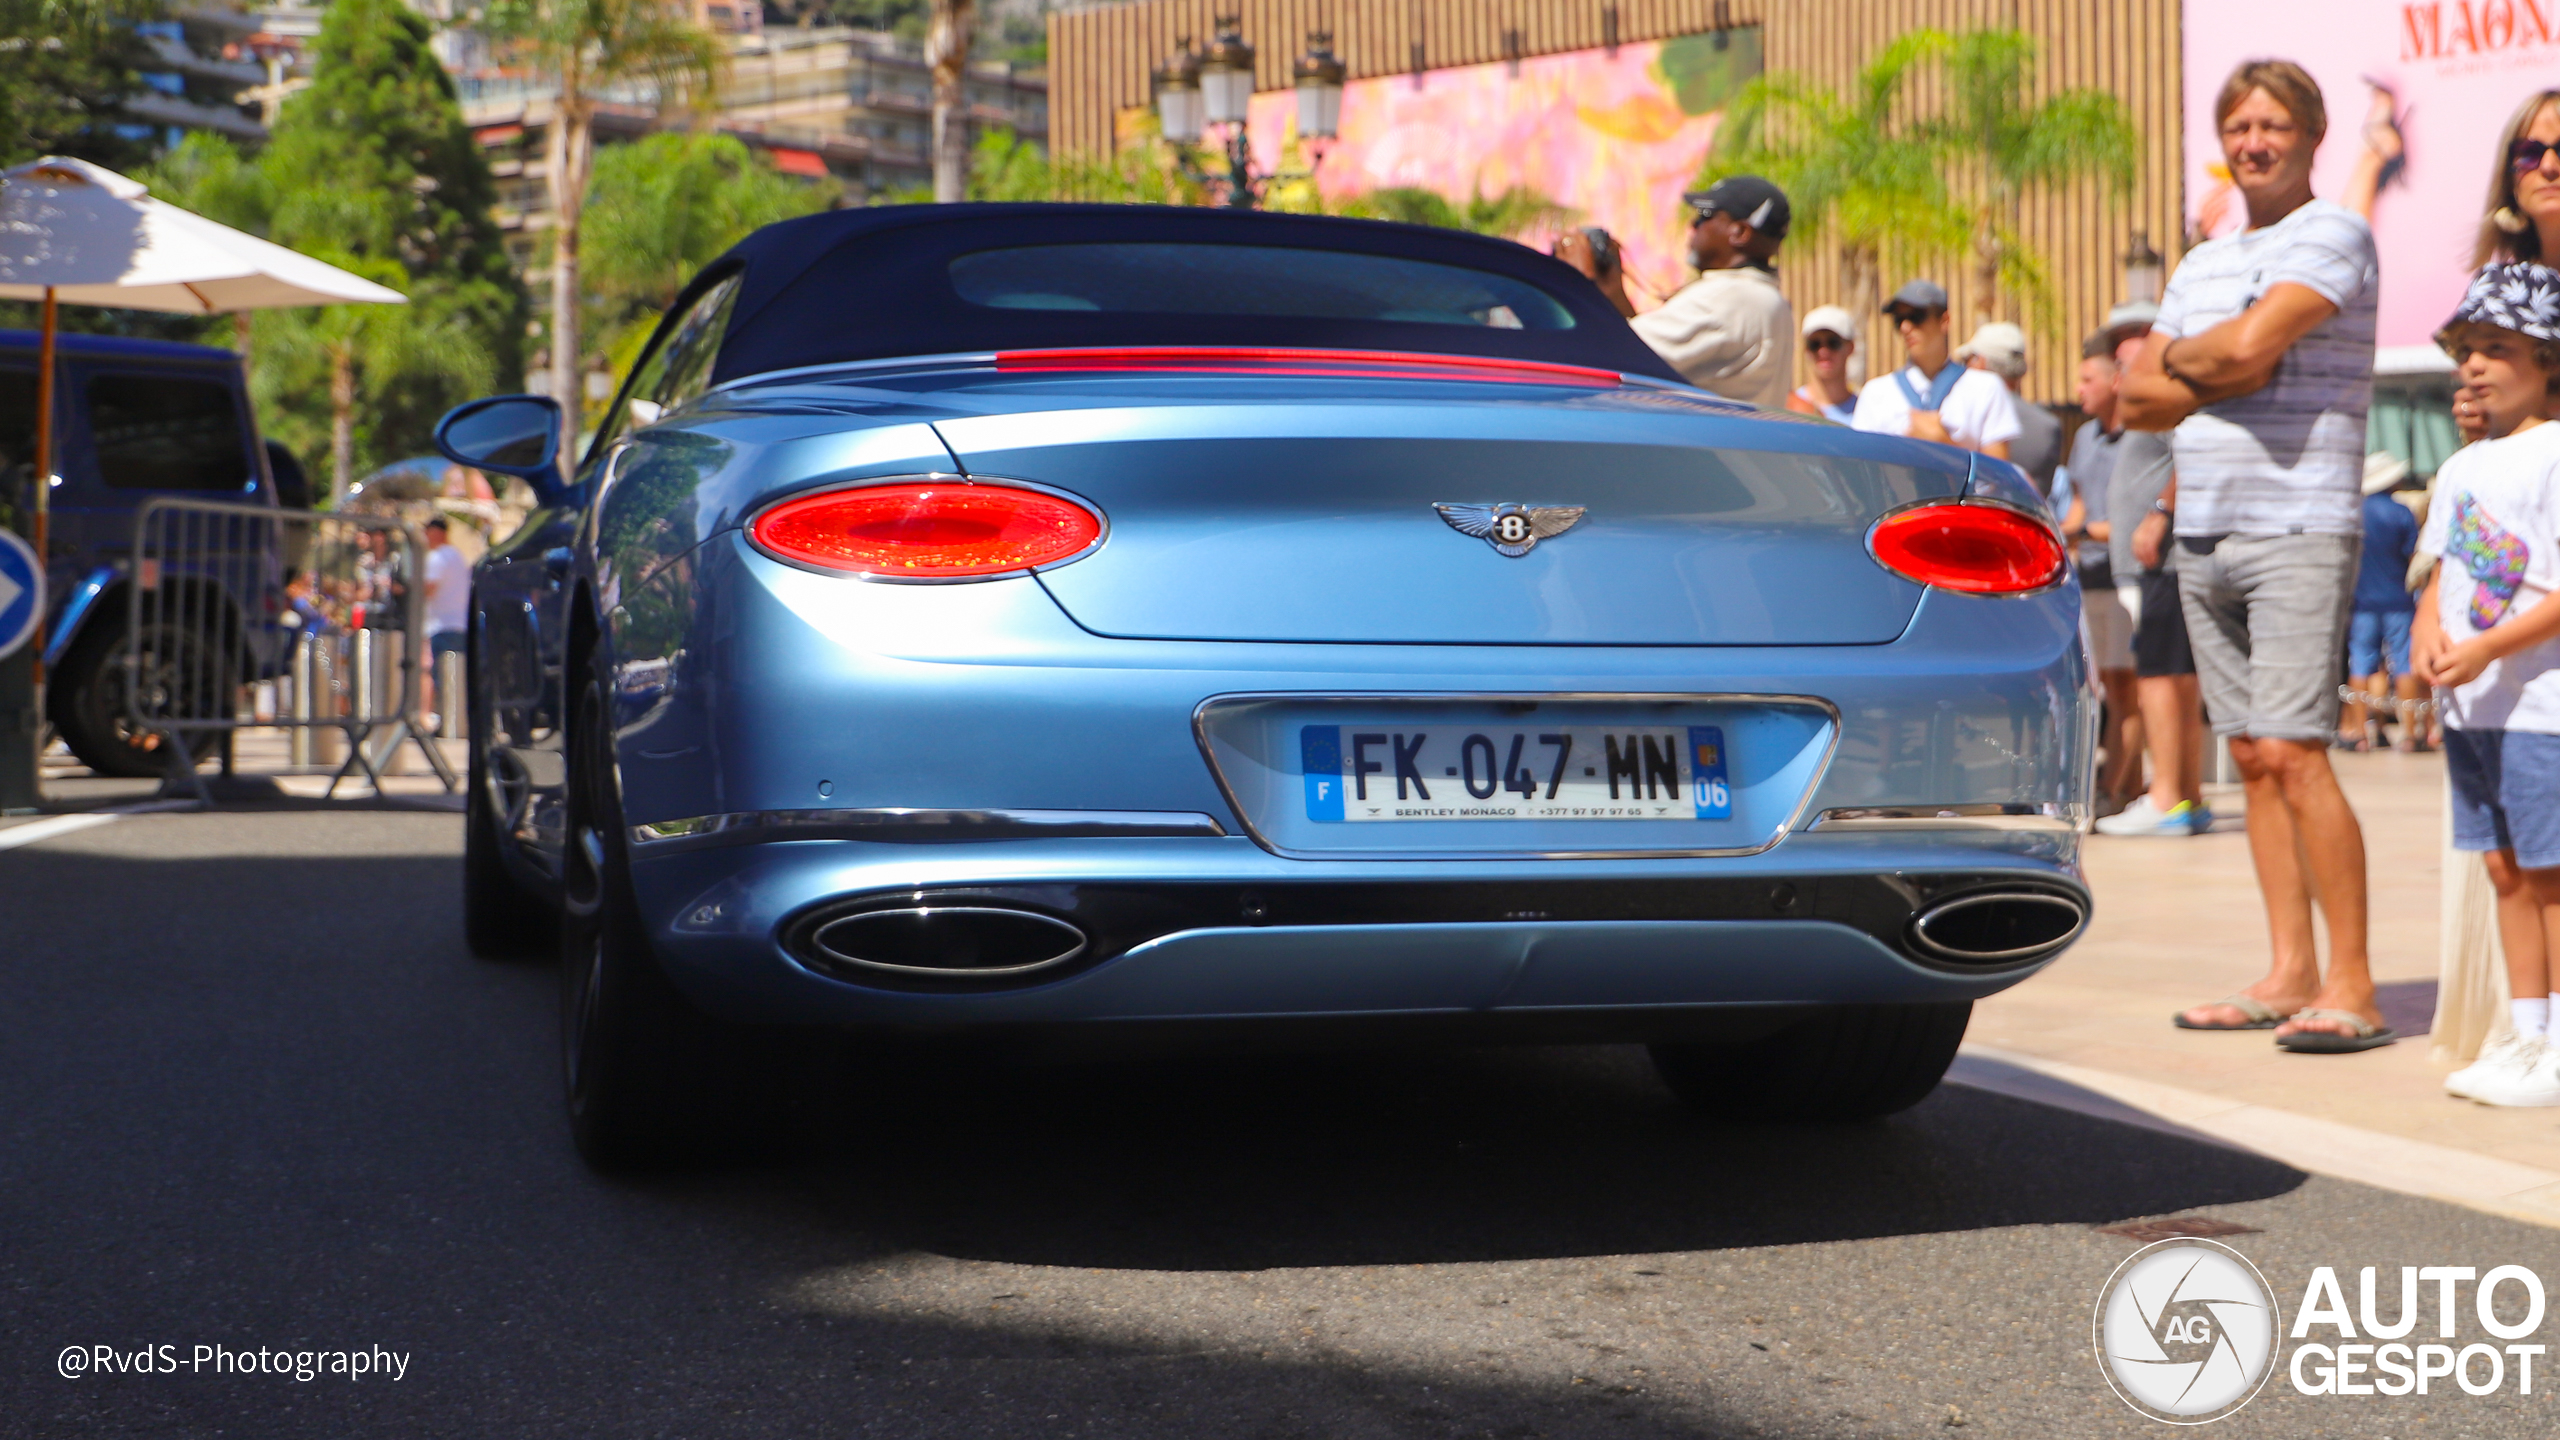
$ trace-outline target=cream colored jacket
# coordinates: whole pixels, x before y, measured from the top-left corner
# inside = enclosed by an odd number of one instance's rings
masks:
[[[1655,310],[1637,316],[1630,322],[1638,335],[1690,382],[1717,395],[1774,409],[1783,408],[1793,375],[1794,316],[1772,273],[1748,266],[1705,273]]]

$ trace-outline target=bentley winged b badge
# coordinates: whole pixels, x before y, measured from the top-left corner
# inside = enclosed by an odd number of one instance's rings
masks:
[[[1435,504],[1435,508],[1450,526],[1464,534],[1486,540],[1499,554],[1514,558],[1528,554],[1540,540],[1556,537],[1577,526],[1585,516],[1585,506],[1527,506],[1514,503],[1494,504]]]

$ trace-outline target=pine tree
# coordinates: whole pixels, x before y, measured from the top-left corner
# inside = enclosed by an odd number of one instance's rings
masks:
[[[361,328],[377,338],[355,362],[356,407],[350,443],[345,419],[332,413],[330,376],[308,370],[315,346],[278,345],[273,356],[252,352],[269,426],[305,455],[330,450],[362,471],[428,451],[434,420],[478,385],[521,374],[529,306],[492,214],[495,192],[487,164],[462,118],[450,78],[431,50],[428,24],[398,0],[333,0],[314,52],[313,84],[288,100],[256,165],[268,195],[267,238],[305,253],[362,263],[368,274],[396,265],[411,303],[400,318],[379,317]],[[315,317],[260,316],[258,328],[308,326]]]

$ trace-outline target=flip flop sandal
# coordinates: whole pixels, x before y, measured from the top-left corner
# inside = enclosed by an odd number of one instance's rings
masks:
[[[2256,1030],[2273,1029],[2283,1021],[2284,1015],[2251,996],[2236,993],[2212,1004],[2232,1007],[2242,1012],[2246,1019],[2242,1024],[2198,1024],[2190,1022],[2183,1011],[2173,1016],[2173,1024],[2179,1028],[2208,1031]]]
[[[2296,1020],[2330,1020],[2347,1024],[2354,1033],[2342,1034],[2326,1031],[2304,1031],[2277,1038],[2276,1043],[2279,1048],[2298,1053],[2325,1054],[2355,1053],[2388,1045],[2399,1039],[2395,1029],[2378,1027],[2352,1012],[2325,1008],[2305,1008],[2289,1018]]]

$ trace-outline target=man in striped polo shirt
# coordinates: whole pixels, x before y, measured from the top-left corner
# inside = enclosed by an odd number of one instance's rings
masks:
[[[2191,1029],[2274,1029],[2280,1047],[2325,1053],[2369,1048],[2393,1038],[2380,1024],[2368,966],[2365,857],[2360,828],[2328,762],[2338,705],[2336,681],[2360,549],[2360,486],[2375,337],[2378,267],[2370,226],[2351,210],[2313,196],[2309,174],[2327,119],[2317,82],[2290,61],[2244,62],[2225,83],[2215,106],[2220,143],[2248,212],[2248,228],[2191,250],[2171,280],[2152,334],[2125,380],[2118,411],[2129,427],[2170,431],[2177,475],[2134,539],[2146,565],[2167,545],[2211,723],[2229,739],[2248,794],[2248,837],[2269,919],[2274,963],[2267,976],[2226,1000],[2183,1011],[2176,1023]],[[2313,896],[2326,917],[2332,952],[2325,982],[2314,946]]]

